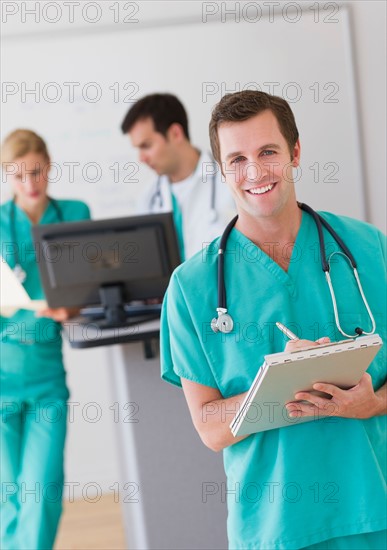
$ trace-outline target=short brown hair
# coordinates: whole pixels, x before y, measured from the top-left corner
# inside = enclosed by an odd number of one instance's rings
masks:
[[[149,118],[153,121],[154,127],[156,132],[160,133],[165,137],[171,125],[175,123],[180,124],[187,139],[189,141],[189,136],[188,119],[186,111],[180,100],[174,95],[167,93],[158,93],[148,95],[138,100],[130,109],[121,125],[121,129],[124,134],[128,133],[139,120],[143,120]]]
[[[18,158],[22,157],[30,152],[39,153],[43,155],[49,162],[50,158],[45,141],[37,134],[31,130],[23,129],[17,129],[9,134],[4,140],[1,146],[1,164],[13,162]]]
[[[214,108],[209,126],[210,141],[213,157],[221,165],[220,154],[220,148],[218,136],[218,128],[222,123],[231,122],[238,122],[247,120],[257,115],[266,110],[270,110],[276,118],[281,132],[287,143],[291,154],[299,136],[298,130],[295,121],[294,115],[287,101],[280,97],[271,95],[264,92],[253,90],[247,90],[230,94],[226,94]]]

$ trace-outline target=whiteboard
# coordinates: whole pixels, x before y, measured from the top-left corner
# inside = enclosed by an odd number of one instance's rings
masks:
[[[124,216],[133,212],[139,196],[155,177],[151,171],[138,163],[136,151],[131,148],[129,138],[121,134],[120,124],[133,101],[148,93],[166,91],[177,94],[189,112],[191,141],[200,148],[209,148],[208,127],[211,110],[225,92],[257,88],[286,98],[294,111],[300,134],[302,152],[301,167],[295,174],[298,199],[318,209],[365,219],[364,184],[352,63],[348,9],[342,6],[334,13],[320,13],[302,8],[301,18],[291,20],[291,12],[273,19],[265,15],[255,22],[245,17],[237,21],[229,17],[214,21],[199,17],[202,3],[197,2],[198,13],[189,20],[160,21],[158,25],[123,28],[110,25],[90,34],[80,30],[70,33],[65,30],[4,40],[2,58],[3,75],[2,136],[19,126],[34,129],[47,140],[54,165],[50,193],[59,198],[80,198],[88,202],[95,218]],[[27,93],[34,88],[35,94]]]

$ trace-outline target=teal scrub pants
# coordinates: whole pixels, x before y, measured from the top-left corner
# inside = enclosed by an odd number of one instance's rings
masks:
[[[1,414],[1,445],[0,449],[1,483],[1,550],[47,550],[53,547],[55,537],[62,509],[62,498],[64,477],[63,464],[63,454],[66,431],[67,408],[65,400],[50,399],[43,400],[32,399],[19,402],[15,400],[3,403]]]
[[[381,531],[373,532],[335,538],[321,542],[303,549],[301,550],[386,550],[387,546],[387,533],[386,529]]]

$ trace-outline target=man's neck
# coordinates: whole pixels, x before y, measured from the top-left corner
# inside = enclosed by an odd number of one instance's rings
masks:
[[[179,157],[177,161],[173,171],[168,176],[171,183],[177,183],[189,177],[195,170],[199,160],[200,156],[200,152],[189,143],[186,143],[182,148],[180,152]]]
[[[263,218],[254,218],[243,215],[239,217],[236,227],[250,240],[260,248],[287,272],[289,266],[291,254],[301,224],[302,212],[295,201],[291,205],[275,216]]]

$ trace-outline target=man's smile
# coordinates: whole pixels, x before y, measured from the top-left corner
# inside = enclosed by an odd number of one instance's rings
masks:
[[[246,190],[249,194],[256,195],[260,195],[265,194],[269,192],[275,187],[277,182],[273,182],[263,186],[250,188],[251,189]]]

